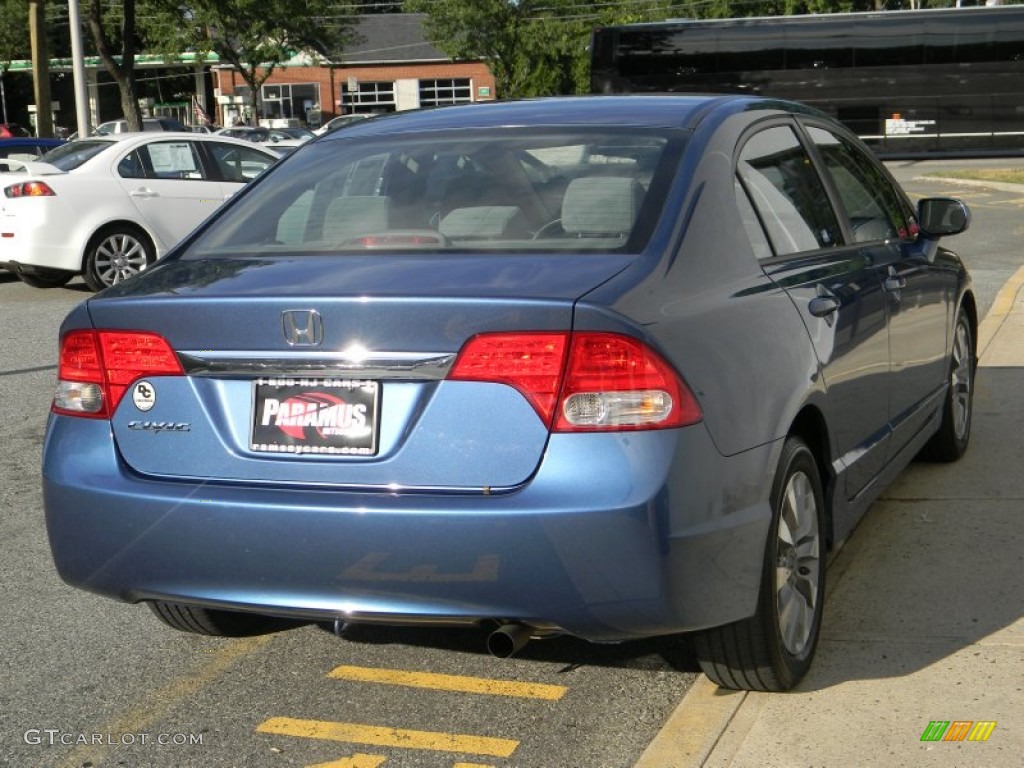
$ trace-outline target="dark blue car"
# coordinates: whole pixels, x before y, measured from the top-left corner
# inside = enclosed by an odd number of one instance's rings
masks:
[[[9,137],[0,139],[0,173],[18,169],[20,161],[33,161],[38,160],[40,156],[52,149],[66,142],[62,139],[27,137]],[[6,161],[19,161],[11,163]]]
[[[257,631],[283,618],[333,622],[339,630],[361,622],[490,627],[489,648],[497,655],[513,654],[526,640],[565,633],[600,642],[690,632],[704,671],[722,686],[766,690],[789,689],[806,672],[819,639],[827,551],[842,541],[874,498],[919,453],[950,461],[965,452],[970,434],[977,312],[969,274],[938,238],[965,230],[969,213],[960,201],[935,197],[912,204],[870,153],[836,121],[796,104],[745,97],[623,96],[494,103],[379,117],[311,141],[257,179],[152,268],[85,301],[62,324],[57,392],[46,434],[43,471],[47,526],[58,571],[72,585],[122,600],[146,603],[170,627],[226,635]]]

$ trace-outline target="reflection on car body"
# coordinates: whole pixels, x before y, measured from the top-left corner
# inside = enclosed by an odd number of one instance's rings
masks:
[[[938,243],[968,226],[968,209],[956,199],[934,198],[913,205],[861,143],[827,116],[796,104],[746,97],[648,96],[541,100],[444,108],[367,121],[319,138],[260,176],[154,267],[73,310],[62,327],[59,380],[42,461],[49,538],[59,573],[71,584],[123,600],[147,603],[165,624],[210,635],[256,631],[272,617],[335,621],[488,626],[490,650],[504,656],[529,639],[567,633],[597,642],[690,632],[703,670],[722,686],[763,690],[789,689],[807,672],[820,634],[827,550],[845,539],[872,500],[919,453],[953,461],[966,450],[970,434],[977,312],[970,278],[957,256]],[[139,430],[138,422],[188,424],[188,431]]]

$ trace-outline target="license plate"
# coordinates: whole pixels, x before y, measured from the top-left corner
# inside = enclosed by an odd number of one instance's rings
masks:
[[[380,384],[376,381],[326,378],[282,378],[259,378],[253,382],[254,406],[250,446],[253,451],[274,453],[369,456],[377,453],[378,413]]]

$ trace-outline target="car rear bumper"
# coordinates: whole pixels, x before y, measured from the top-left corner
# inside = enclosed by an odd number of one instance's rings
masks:
[[[557,629],[592,640],[611,641],[697,629],[732,622],[754,613],[770,516],[763,487],[771,446],[724,459],[715,450],[702,424],[681,430],[610,435],[555,435],[535,477],[516,492],[494,495],[430,493],[358,493],[327,488],[152,481],[130,472],[120,460],[106,421],[53,416],[48,427],[43,462],[44,503],[52,552],[61,578],[75,586],[130,602],[157,599],[322,620],[360,618],[441,624],[494,619]],[[723,477],[735,478],[734,493],[719,493]]]
[[[13,272],[20,273],[24,271],[31,273],[36,267],[77,272],[81,267],[81,254],[75,247],[75,236],[68,231],[67,226],[57,226],[39,211],[27,209],[20,216],[0,215],[0,266]]]

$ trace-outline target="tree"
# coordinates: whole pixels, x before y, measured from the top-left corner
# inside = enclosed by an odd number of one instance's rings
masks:
[[[99,57],[104,67],[118,85],[122,111],[129,129],[133,131],[141,130],[142,124],[141,110],[136,94],[135,56],[140,47],[136,26],[136,0],[123,0],[119,3],[109,3],[102,0],[89,0],[87,11],[87,24]]]
[[[29,33],[28,6],[25,0],[0,0],[0,18],[4,18],[4,23],[0,24],[0,95],[2,95],[2,110],[0,110],[0,122],[8,122],[7,107],[7,95],[4,78],[10,68],[11,61],[28,58],[29,46]]]
[[[250,90],[250,109],[254,118],[258,113],[258,97],[260,88],[276,68],[299,52],[308,51],[324,54],[328,51],[340,51],[350,36],[352,16],[348,3],[329,0],[188,0],[183,4],[176,0],[146,0],[150,10],[146,34],[157,48],[166,53],[178,53],[185,50],[201,53],[213,52],[238,71]]]
[[[607,2],[590,4],[575,0],[406,0],[406,11],[426,14],[425,30],[431,43],[455,60],[478,60],[486,63],[494,77],[498,97],[510,98],[586,91],[587,85],[587,46],[592,28],[597,25],[651,20],[664,13],[667,3]]]
[[[8,71],[12,61],[29,58],[29,33],[28,6],[25,0],[0,0],[0,17],[4,20],[0,27],[0,69],[4,72]]]

